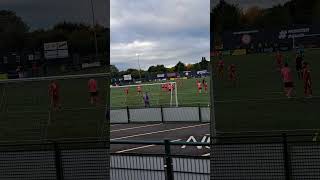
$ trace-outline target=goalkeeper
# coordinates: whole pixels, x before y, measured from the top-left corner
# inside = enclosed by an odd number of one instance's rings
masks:
[[[150,107],[150,103],[148,94],[147,91],[143,97],[144,102],[145,106],[145,108]]]

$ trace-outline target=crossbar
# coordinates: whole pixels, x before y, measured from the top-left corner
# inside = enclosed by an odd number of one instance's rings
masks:
[[[0,84],[16,83],[31,82],[45,81],[52,80],[57,80],[74,79],[86,78],[93,77],[97,78],[100,77],[109,77],[110,75],[110,73],[96,73],[94,74],[86,74],[74,75],[56,76],[43,77],[31,78],[12,79],[4,80],[0,80]]]

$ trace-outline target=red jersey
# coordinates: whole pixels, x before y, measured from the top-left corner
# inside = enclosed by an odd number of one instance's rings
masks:
[[[311,74],[309,69],[305,68],[304,68],[302,72],[303,74],[303,79],[305,83],[310,83],[311,81]]]
[[[224,67],[224,61],[223,60],[219,60],[218,63],[218,67],[219,69],[223,69]]]
[[[206,81],[204,84],[204,88],[207,89],[208,87],[208,85]]]
[[[201,89],[202,87],[201,83],[199,81],[197,84],[198,89]]]
[[[90,79],[88,82],[88,88],[89,92],[97,92],[97,81],[94,79]]]
[[[292,82],[293,81],[291,69],[287,67],[285,67],[281,69],[281,74],[284,82]]]
[[[57,97],[59,94],[59,87],[57,83],[53,82],[49,85],[49,92],[50,96]]]
[[[127,86],[124,90],[127,95],[129,91],[129,88]]]
[[[231,73],[235,73],[236,69],[235,70],[235,65],[230,65],[228,68],[229,72]]]

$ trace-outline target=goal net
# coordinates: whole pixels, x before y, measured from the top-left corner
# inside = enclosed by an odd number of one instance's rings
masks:
[[[28,140],[73,138],[99,137],[104,133],[102,129],[106,124],[106,114],[107,94],[109,78],[106,72],[101,74],[94,74],[76,75],[21,79],[3,80],[0,81],[0,117],[1,121],[0,132],[0,140]],[[92,94],[89,89],[88,83],[90,79],[94,79],[96,83],[98,92],[96,97],[91,101]],[[56,92],[52,92],[52,83],[55,82],[58,88]]]
[[[119,86],[110,86],[111,92],[111,101],[110,99],[111,108],[117,108],[119,109],[127,107],[144,107],[144,96],[147,94],[149,98],[150,106],[156,107],[159,106],[174,106],[178,107],[178,88],[176,82],[166,82],[164,83],[153,83],[139,84]],[[139,93],[139,87],[142,90]],[[171,86],[173,88],[168,88]]]

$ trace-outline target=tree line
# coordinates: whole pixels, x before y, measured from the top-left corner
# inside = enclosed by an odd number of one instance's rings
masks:
[[[33,30],[25,23],[21,17],[17,16],[15,12],[7,10],[0,10],[0,45],[1,53],[13,52],[34,51],[42,51],[44,42],[45,43],[61,41],[68,41],[69,51],[83,55],[87,55],[95,52],[94,35],[94,31],[96,31],[98,44],[98,49],[99,53],[106,53],[107,45],[109,42],[106,29],[104,26],[97,24],[93,27],[90,25],[82,23],[65,22],[61,22],[54,25],[50,28],[46,29],[39,29]]]
[[[157,77],[157,74],[171,73],[175,72],[180,74],[184,71],[189,71],[194,72],[204,70],[208,70],[210,62],[204,57],[202,57],[201,61],[198,62],[193,64],[186,64],[180,61],[174,66],[169,68],[161,64],[159,65],[155,65],[151,66],[146,70],[140,70],[140,72],[139,73],[139,69],[130,68],[126,70],[120,71],[119,70],[115,65],[110,65],[110,69],[111,77],[114,78],[118,79],[119,78],[123,78],[123,75],[131,74],[132,78],[137,79],[140,77],[140,73],[143,79],[151,79]]]
[[[213,30],[214,42],[216,45],[221,44],[221,32],[232,30],[236,31],[242,29],[265,29],[280,28],[289,27],[293,25],[307,25],[320,24],[320,0],[292,0],[285,3],[276,5],[270,8],[263,8],[256,6],[252,6],[244,10],[245,9],[240,8],[238,4],[233,4],[229,3],[224,0],[220,0],[218,4],[211,10],[211,29]]]

